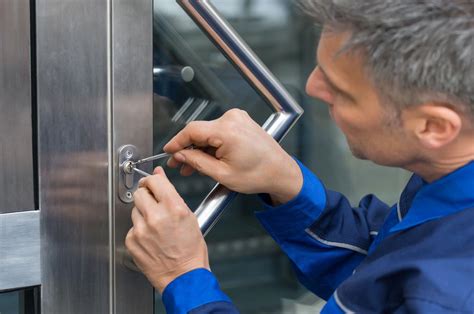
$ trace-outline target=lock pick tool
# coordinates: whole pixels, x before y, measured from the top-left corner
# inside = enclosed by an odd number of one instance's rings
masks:
[[[172,154],[166,153],[161,153],[156,155],[155,155],[141,159],[135,162],[131,161],[130,166],[131,170],[136,172],[141,175],[145,177],[152,175],[142,170],[137,168],[138,165],[162,159],[168,158],[172,156]],[[194,149],[195,147],[196,146],[192,145],[186,148],[187,149]]]
[[[145,158],[144,158],[134,162],[132,161],[129,166],[131,170],[145,177],[152,175],[142,170],[137,168],[137,166],[141,164],[150,162],[166,158],[168,158],[173,155],[171,154],[166,153],[162,153]]]

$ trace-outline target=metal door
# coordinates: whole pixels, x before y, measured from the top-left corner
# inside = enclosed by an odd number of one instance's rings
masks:
[[[42,313],[151,313],[153,309],[153,290],[142,275],[125,267],[123,262],[125,254],[123,241],[130,224],[130,204],[121,203],[115,191],[116,152],[120,144],[134,142],[144,155],[151,153],[152,66],[152,6],[150,1],[64,1],[6,0],[0,2],[0,103],[1,107],[0,228],[0,310],[2,314],[38,311],[39,307],[28,304],[39,299]],[[17,302],[28,303],[19,308]],[[32,294],[29,287],[37,287]]]
[[[151,155],[153,147],[154,74],[159,75],[160,68],[153,68],[153,32],[156,28],[152,0],[98,0],[90,1],[68,0],[6,0],[0,2],[0,79],[1,123],[0,214],[0,292],[23,289],[23,300],[39,300],[42,313],[152,313],[154,306],[154,292],[144,276],[134,270],[124,247],[124,238],[130,226],[130,195],[134,184],[124,186],[121,161]],[[179,0],[179,4],[274,111],[262,126],[277,140],[281,140],[303,111],[225,21],[208,0]],[[235,194],[218,184],[197,208],[196,213],[203,232],[207,233]],[[123,145],[133,145],[137,150],[123,151]],[[191,71],[200,76],[199,63]],[[143,170],[152,171],[150,165]]]

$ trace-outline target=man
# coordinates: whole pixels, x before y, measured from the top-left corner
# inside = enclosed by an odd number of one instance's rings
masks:
[[[389,207],[373,196],[367,196],[354,208],[338,193],[326,190],[318,178],[300,163],[292,158],[244,112],[234,109],[216,121],[191,123],[165,146],[165,151],[175,154],[167,164],[173,168],[183,164],[182,175],[188,175],[196,170],[211,177],[239,193],[261,193],[267,210],[257,213],[257,218],[289,257],[301,282],[311,291],[327,300],[323,313],[359,312],[364,313],[474,313],[474,120],[474,3],[470,0],[309,0],[304,7],[324,28],[317,55],[319,65],[308,78],[307,93],[326,102],[336,124],[341,128],[354,155],[378,164],[403,168],[414,173],[396,206]],[[169,182],[161,168],[156,168],[154,176],[141,181],[132,214],[133,226],[126,239],[126,245],[139,267],[160,292],[169,313],[232,313],[238,311],[220,288],[210,269],[205,243],[194,216]],[[185,150],[190,144],[215,150],[213,155],[201,150]]]

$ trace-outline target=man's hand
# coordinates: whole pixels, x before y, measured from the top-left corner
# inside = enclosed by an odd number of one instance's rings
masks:
[[[195,170],[212,178],[232,190],[237,192],[249,194],[260,193],[268,193],[276,203],[285,203],[297,195],[301,188],[303,179],[301,172],[296,162],[283,150],[279,144],[256,123],[250,117],[245,111],[234,109],[229,111],[220,118],[213,121],[200,121],[192,122],[179,133],[164,147],[164,151],[174,155],[168,162],[168,166],[175,168],[184,163],[180,174],[189,175]],[[185,149],[192,145],[201,149]]]
[[[158,167],[154,170],[154,175],[140,181],[139,189],[134,193],[135,207],[132,211],[133,226],[128,233],[125,242],[126,246],[138,267],[145,275],[155,288],[162,293],[165,287],[177,277],[194,269],[201,268],[209,269],[207,247],[201,232],[196,218],[168,180],[162,168]]]

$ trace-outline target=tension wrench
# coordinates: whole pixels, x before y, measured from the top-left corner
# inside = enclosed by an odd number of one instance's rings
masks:
[[[141,175],[145,177],[151,176],[152,175],[148,173],[135,167],[136,166],[132,166],[132,171],[134,171]]]

